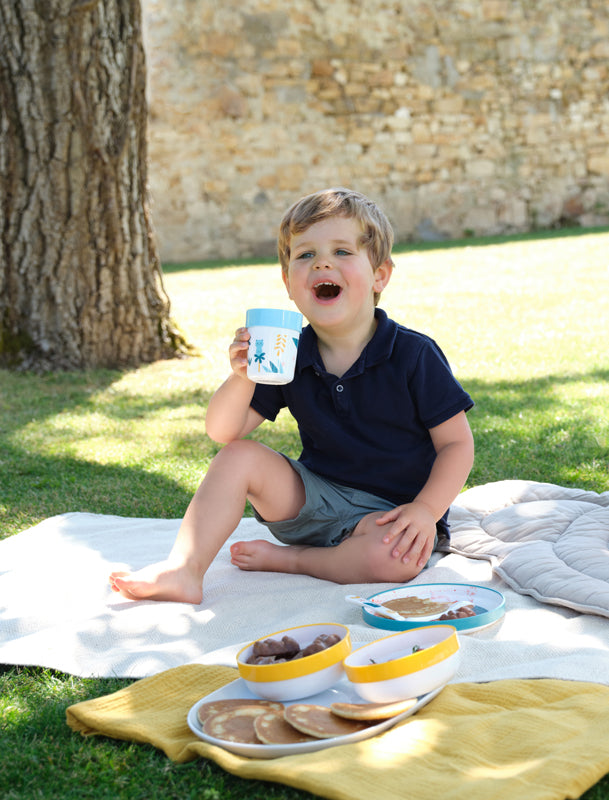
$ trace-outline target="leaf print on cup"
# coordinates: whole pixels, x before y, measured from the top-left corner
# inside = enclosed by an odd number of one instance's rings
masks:
[[[285,350],[287,343],[288,339],[288,335],[284,334],[278,333],[275,340],[274,349],[277,357],[279,358]]]

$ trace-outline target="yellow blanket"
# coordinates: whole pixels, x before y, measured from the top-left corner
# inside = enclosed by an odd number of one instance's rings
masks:
[[[168,670],[137,682],[113,694],[74,705],[67,709],[68,725],[85,735],[98,734],[119,739],[150,743],[163,750],[172,761],[185,762],[200,757],[211,759],[229,772],[242,777],[282,783],[336,800],[404,800],[409,797],[418,800],[504,800],[513,796],[521,800],[560,800],[578,797],[609,771],[609,747],[607,743],[607,720],[609,716],[609,687],[596,684],[555,680],[505,680],[484,684],[464,683],[447,686],[430,704],[402,723],[376,737],[353,744],[278,759],[260,760],[243,758],[199,740],[186,725],[187,711],[197,700],[236,678],[236,671],[226,667],[189,665]]]

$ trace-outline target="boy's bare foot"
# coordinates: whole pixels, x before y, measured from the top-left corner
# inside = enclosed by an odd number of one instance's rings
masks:
[[[296,559],[299,551],[305,548],[298,546],[288,546],[269,542],[265,540],[238,541],[231,546],[231,562],[242,570],[253,571],[268,571],[292,573],[297,571]]]
[[[131,600],[160,600],[198,604],[202,602],[203,593],[202,588],[202,580],[194,577],[185,567],[175,567],[166,562],[161,562],[131,573],[119,571],[112,572],[109,577],[112,590]]]

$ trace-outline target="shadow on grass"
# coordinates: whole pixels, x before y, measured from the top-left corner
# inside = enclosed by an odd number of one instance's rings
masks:
[[[509,381],[489,382],[473,380],[466,383],[466,387],[476,401],[476,407],[468,414],[476,443],[476,459],[467,486],[508,479],[524,479],[582,488],[600,492],[609,489],[609,437],[607,433],[607,411],[609,396],[609,370],[597,369],[588,373],[542,377],[518,382]],[[564,401],[556,391],[563,385],[575,384],[604,385],[604,391],[596,397],[597,406],[591,401]]]
[[[0,422],[0,523],[10,521],[22,530],[50,516],[75,511],[136,517],[181,518],[193,494],[178,482],[142,466],[105,465],[69,454],[71,444],[100,434],[84,427],[66,433],[61,425],[45,434],[45,454],[29,449],[25,437],[19,436],[29,425],[66,414],[72,419],[98,411],[110,419],[135,420],[192,404],[205,408],[209,400],[209,392],[177,391],[168,397],[142,396],[116,398],[117,402],[98,403],[93,398],[122,377],[123,372],[101,370],[88,373],[59,373],[40,376],[1,371]],[[195,453],[200,450],[204,434],[201,413],[189,432],[176,437],[159,457],[180,457],[183,452]],[[0,529],[0,538],[7,534],[4,524]]]
[[[121,372],[98,371],[77,377],[59,374],[40,377],[2,373],[4,394],[0,398],[0,455],[2,478],[0,485],[0,519],[19,519],[20,530],[44,518],[73,510],[134,517],[181,518],[193,493],[176,480],[138,466],[103,465],[70,456],[64,433],[57,429],[57,455],[29,452],[26,444],[20,445],[19,432],[31,422],[66,413],[84,415],[91,412],[91,397],[121,378]],[[476,442],[476,460],[467,486],[507,479],[526,479],[603,491],[609,489],[607,415],[609,388],[609,369],[597,369],[588,373],[540,377],[519,382],[471,380],[463,383],[477,403],[469,415]],[[169,396],[120,397],[115,404],[106,402],[99,409],[110,418],[125,420],[146,418],[160,412],[196,404],[201,411],[191,429],[170,442],[156,457],[197,460],[213,457],[220,447],[205,436],[201,417],[209,399],[209,393],[177,390]],[[291,457],[299,457],[300,443],[294,423],[289,418],[262,426],[250,436]],[[575,383],[594,385],[593,401],[563,400],[557,388]],[[70,436],[88,437],[87,431]]]
[[[172,519],[182,517],[192,494],[175,481],[140,468],[104,465],[65,456],[40,456],[11,445],[3,444],[3,462],[11,465],[2,481],[0,493],[0,522],[10,508],[10,516],[23,518],[22,528],[28,527],[47,517],[75,511],[133,517],[165,518]]]
[[[131,684],[132,680],[74,678],[59,671],[36,667],[0,666],[0,694],[12,700],[2,724],[2,745],[12,756],[4,759],[0,771],[0,796],[17,800],[36,797],[42,800],[108,800],[116,798],[171,798],[206,800],[247,798],[251,800],[307,800],[314,795],[279,784],[239,778],[227,772],[210,760],[200,759],[184,764],[172,763],[162,751],[150,744],[112,739],[102,736],[84,736],[70,729],[66,723],[65,709],[72,704],[112,693]]]

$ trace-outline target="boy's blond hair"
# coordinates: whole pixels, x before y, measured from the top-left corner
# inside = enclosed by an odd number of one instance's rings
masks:
[[[360,223],[363,231],[360,244],[367,249],[373,270],[390,259],[394,238],[393,229],[383,211],[372,201],[359,192],[343,188],[329,188],[303,197],[289,208],[281,221],[278,236],[278,256],[283,271],[287,272],[290,259],[290,243],[293,236],[303,232],[317,222],[336,216],[357,219]],[[375,293],[375,303],[379,301],[380,293]]]

